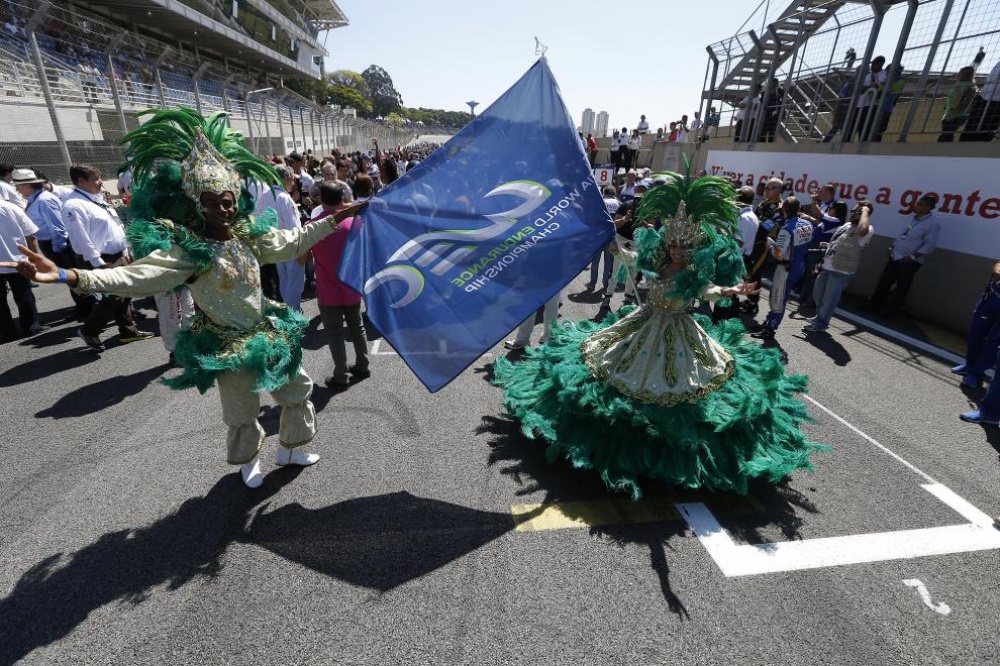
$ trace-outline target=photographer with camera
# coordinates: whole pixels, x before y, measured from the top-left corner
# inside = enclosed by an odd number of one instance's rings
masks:
[[[829,241],[820,243],[822,254],[822,260],[813,290],[816,302],[816,315],[804,328],[804,332],[822,332],[826,330],[843,290],[852,279],[860,263],[862,252],[874,235],[870,219],[874,207],[868,200],[862,200],[856,204],[850,214],[850,223],[839,227],[833,233]],[[837,207],[847,208],[843,202],[837,202]]]
[[[826,184],[820,190],[810,192],[811,206],[808,210],[808,214],[802,216],[814,223],[814,232],[809,254],[807,256],[805,273],[798,288],[800,304],[806,307],[815,307],[813,292],[813,285],[818,266],[823,256],[821,245],[830,241],[834,232],[847,221],[848,209],[846,203],[838,206],[835,197],[836,187],[832,184]]]

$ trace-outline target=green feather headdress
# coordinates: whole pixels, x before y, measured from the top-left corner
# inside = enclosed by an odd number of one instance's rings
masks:
[[[641,221],[659,217],[662,221],[662,234],[666,243],[695,246],[699,245],[709,233],[732,235],[736,230],[737,208],[734,202],[735,192],[725,179],[714,176],[705,176],[695,179],[675,173],[666,173],[666,184],[653,188],[643,195],[641,203],[637,211],[637,220]]]
[[[122,143],[128,143],[130,156],[120,169],[131,168],[135,184],[142,186],[157,173],[157,166],[164,161],[172,161],[181,164],[184,191],[196,202],[202,191],[233,191],[234,195],[239,196],[239,179],[253,179],[268,185],[280,185],[280,179],[274,169],[259,159],[245,147],[242,134],[227,126],[227,112],[216,112],[207,119],[192,109],[181,108],[166,110],[146,110],[137,115],[151,117],[123,138]]]

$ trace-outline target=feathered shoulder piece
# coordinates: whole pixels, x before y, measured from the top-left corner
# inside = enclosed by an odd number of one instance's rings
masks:
[[[244,144],[243,135],[227,126],[227,112],[218,112],[206,119],[194,110],[186,108],[163,110],[153,109],[141,112],[137,116],[148,118],[141,126],[125,135],[121,143],[128,143],[129,157],[119,170],[131,168],[135,184],[141,186],[156,173],[156,166],[164,160],[180,163],[185,192],[195,200],[202,192],[241,179],[257,180],[267,185],[280,184],[280,179],[273,168],[255,156]]]

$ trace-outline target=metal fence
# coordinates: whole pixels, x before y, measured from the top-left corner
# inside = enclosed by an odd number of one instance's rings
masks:
[[[975,67],[973,82],[981,87],[1000,58],[1000,0],[806,0],[798,2],[763,1],[734,36],[707,47],[709,58],[703,95],[702,116],[711,118],[710,135],[746,142],[783,140],[792,143],[814,142],[937,141],[942,134],[942,117],[947,97],[955,88],[962,67]],[[881,56],[885,61],[886,81],[879,91],[861,89],[873,59]],[[988,109],[961,129],[975,133],[989,113]]]
[[[414,130],[356,118],[351,110],[319,105],[285,88],[276,80],[244,63],[209,61],[178,45],[168,45],[110,23],[78,7],[33,0],[0,0],[0,112],[4,126],[0,138],[0,163],[37,168],[59,183],[67,179],[71,162],[93,163],[110,176],[123,159],[123,134],[141,124],[137,114],[144,109],[185,106],[206,114],[223,109],[231,114],[230,124],[245,134],[250,148],[260,155],[284,155],[294,150],[320,155],[369,149],[374,138],[384,147],[406,146],[418,137]]]

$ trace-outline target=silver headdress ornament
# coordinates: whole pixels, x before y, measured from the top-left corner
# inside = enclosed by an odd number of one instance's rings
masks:
[[[681,201],[676,214],[673,219],[663,225],[662,235],[667,244],[682,246],[697,246],[705,237],[705,233],[700,223],[691,216],[687,215],[685,202]]]
[[[181,164],[183,191],[196,202],[204,191],[218,194],[229,192],[238,197],[241,190],[241,181],[239,173],[231,166],[229,162],[209,140],[200,126],[195,130],[194,146],[191,152]]]

